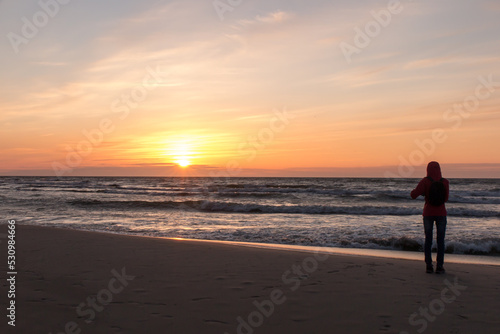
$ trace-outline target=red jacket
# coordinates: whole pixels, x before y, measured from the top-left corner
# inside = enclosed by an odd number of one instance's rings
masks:
[[[425,196],[425,203],[423,211],[423,216],[446,216],[447,214],[446,208],[444,204],[440,206],[432,206],[428,201],[428,195],[430,187],[433,182],[426,177],[421,180],[417,186],[411,193],[411,198],[416,199],[419,195]],[[427,169],[427,176],[432,178],[435,181],[439,181],[442,177],[440,166],[438,162],[433,161],[428,164]],[[446,195],[445,202],[449,201],[448,200],[449,194],[449,182],[447,179],[443,179],[443,183],[445,187],[446,191]]]

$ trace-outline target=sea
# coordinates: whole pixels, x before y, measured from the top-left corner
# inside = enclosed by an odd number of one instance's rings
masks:
[[[422,218],[423,198],[411,200],[410,193],[420,179],[358,178],[237,178],[181,177],[0,177],[0,217],[2,225],[13,218],[19,224],[60,227],[82,230],[99,231],[132,235],[309,246],[396,250],[403,251],[422,251],[424,239]],[[500,256],[500,179],[450,179],[450,196],[447,204],[448,218],[446,237],[446,253]]]

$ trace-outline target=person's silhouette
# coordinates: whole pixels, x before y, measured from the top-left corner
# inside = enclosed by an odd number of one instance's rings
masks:
[[[411,197],[415,199],[420,195],[425,196],[425,203],[423,211],[423,220],[425,236],[425,243],[424,248],[426,268],[426,273],[432,273],[433,271],[431,252],[433,236],[433,228],[434,222],[436,223],[437,237],[437,244],[436,273],[445,273],[444,266],[445,236],[447,221],[447,211],[444,203],[448,201],[449,193],[449,180],[442,178],[441,169],[438,162],[432,161],[427,165],[427,176],[422,179],[417,186],[411,193]],[[438,184],[440,182],[443,184]]]

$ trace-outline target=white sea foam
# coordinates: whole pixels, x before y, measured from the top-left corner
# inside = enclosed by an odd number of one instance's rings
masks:
[[[409,193],[420,180],[414,179],[313,179],[273,178],[239,178],[225,180],[206,178],[69,178],[0,177],[1,200],[0,214],[27,223],[66,226],[77,228],[145,235],[222,240],[262,242],[266,243],[416,251],[421,250],[423,242],[422,213],[423,200],[410,200]],[[453,179],[448,210],[447,251],[459,254],[485,254],[498,255],[500,246],[500,180],[467,180]]]

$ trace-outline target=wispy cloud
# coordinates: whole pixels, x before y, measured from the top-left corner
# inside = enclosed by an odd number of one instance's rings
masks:
[[[95,127],[102,118],[113,116],[112,102],[129,94],[143,79],[147,66],[160,67],[163,79],[151,93],[105,140],[85,162],[89,164],[107,161],[111,164],[126,159],[152,159],[156,163],[169,163],[169,158],[160,154],[161,146],[186,135],[199,141],[200,165],[220,166],[238,154],[238,145],[268,126],[271,109],[286,105],[300,116],[299,120],[263,151],[250,168],[265,168],[281,164],[292,167],[306,160],[318,166],[330,166],[335,164],[382,165],[397,163],[397,151],[408,150],[417,136],[424,136],[435,127],[444,126],[441,113],[473,92],[478,76],[493,73],[497,82],[500,76],[494,73],[500,64],[498,5],[496,1],[482,0],[478,2],[456,1],[452,7],[442,2],[406,2],[404,12],[396,16],[348,66],[337,45],[342,41],[354,41],[355,29],[374,19],[369,12],[385,9],[385,3],[322,0],[311,2],[257,0],[234,8],[221,23],[211,3],[194,0],[164,2],[123,0],[119,3],[72,2],[16,56],[7,42],[0,45],[0,110],[1,140],[6,150],[0,154],[12,158],[9,166],[21,166],[28,162],[35,168],[47,166],[51,158],[64,157],[64,145],[81,142],[83,129]],[[484,144],[486,135],[473,138],[481,129],[486,129],[488,143],[500,141],[492,129],[498,125],[495,93],[457,132],[477,146]],[[22,19],[40,9],[37,3],[3,2],[0,14],[0,27],[7,31],[20,31]],[[449,141],[446,153],[456,161],[468,160],[460,145]],[[19,152],[13,138],[24,138]]]

